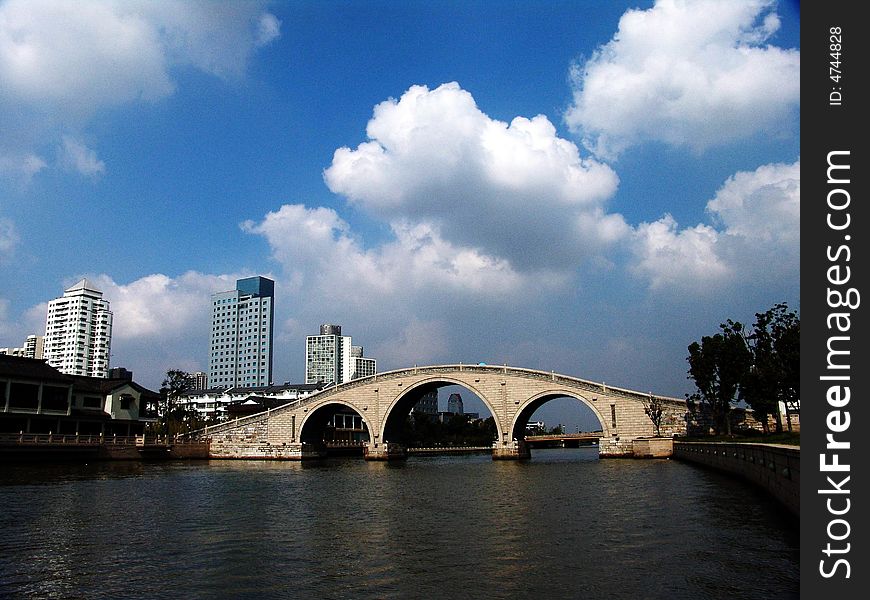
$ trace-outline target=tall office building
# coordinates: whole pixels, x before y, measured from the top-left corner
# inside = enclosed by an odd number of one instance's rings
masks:
[[[83,279],[65,291],[63,296],[50,301],[48,306],[44,344],[44,358],[48,364],[69,375],[79,375],[105,378],[108,374],[112,331],[112,315],[109,302],[102,298],[102,292],[97,290],[87,279]]]
[[[226,388],[240,386],[252,387],[269,385],[272,381],[274,298],[274,281],[262,276],[237,280],[235,290],[217,293],[212,296],[212,324],[208,381],[210,386]]]
[[[454,414],[464,414],[463,403],[460,393],[453,393],[448,397],[447,408],[447,412]]]
[[[305,384],[321,383],[325,384],[334,383],[338,384],[376,373],[376,359],[363,356],[363,348],[359,346],[353,346],[351,336],[342,336],[341,325],[323,324],[320,328],[320,335],[306,337],[306,361]]]

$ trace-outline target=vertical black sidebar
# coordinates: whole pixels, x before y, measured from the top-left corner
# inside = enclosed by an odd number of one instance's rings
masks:
[[[857,12],[862,3],[845,0],[805,2],[801,8],[801,325],[801,597],[836,599],[867,598],[870,564],[867,529],[870,440],[868,414],[870,367],[866,352],[868,342],[867,313],[870,301],[866,286],[868,262],[866,237],[870,235],[870,215],[867,208],[867,181],[869,176],[864,124],[869,107],[867,99],[868,24]]]

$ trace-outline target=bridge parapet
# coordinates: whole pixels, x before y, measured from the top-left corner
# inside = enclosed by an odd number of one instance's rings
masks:
[[[214,440],[213,448],[245,447],[238,454],[291,458],[302,454],[283,450],[301,442],[317,443],[311,432],[325,423],[324,415],[342,406],[353,410],[361,416],[370,434],[367,457],[371,459],[391,458],[403,454],[395,445],[399,430],[419,394],[419,390],[455,384],[464,386],[479,396],[494,418],[498,432],[492,455],[497,458],[528,457],[528,447],[524,442],[525,423],[537,408],[556,397],[574,397],[590,407],[601,423],[602,432],[599,447],[602,456],[631,455],[633,439],[654,434],[652,424],[644,412],[644,403],[655,397],[664,401],[668,418],[665,433],[682,433],[685,429],[686,401],[626,389],[555,373],[507,366],[457,364],[407,368],[377,374],[325,389],[308,397],[265,412],[207,428],[196,433]]]

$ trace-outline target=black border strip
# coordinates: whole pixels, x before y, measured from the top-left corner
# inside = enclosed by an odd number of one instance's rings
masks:
[[[801,230],[801,390],[801,596],[808,598],[850,599],[867,596],[867,494],[866,467],[870,437],[862,432],[867,420],[868,363],[862,350],[868,338],[865,298],[861,298],[867,269],[866,237],[870,234],[870,219],[867,208],[867,158],[861,121],[870,110],[865,89],[868,25],[857,13],[862,3],[843,0],[805,2],[801,9],[801,165],[802,169]],[[848,470],[823,470],[821,463],[848,465]],[[827,434],[843,446],[828,448]]]

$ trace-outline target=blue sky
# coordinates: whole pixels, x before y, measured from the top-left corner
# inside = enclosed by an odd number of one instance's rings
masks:
[[[209,294],[231,288],[238,277],[260,274],[276,279],[275,381],[300,381],[304,374],[304,338],[324,322],[338,322],[384,369],[443,362],[484,362],[544,369],[680,397],[687,391],[685,347],[729,318],[751,322],[754,314],[782,300],[799,309],[799,10],[796,2],[580,2],[67,2],[0,1],[0,295],[0,345],[18,346],[29,333],[44,333],[45,303],[83,275],[98,282],[115,314],[112,365],[131,368],[142,383],[157,388],[166,368],[207,369]]]

